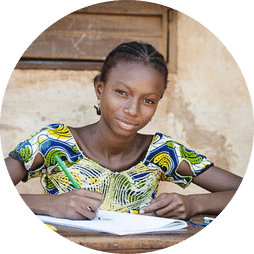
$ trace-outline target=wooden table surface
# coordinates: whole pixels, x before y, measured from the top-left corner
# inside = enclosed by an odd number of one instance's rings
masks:
[[[57,233],[66,238],[80,245],[93,249],[107,252],[116,253],[139,253],[152,251],[157,250],[171,246],[176,244],[192,236],[205,227],[200,225],[200,223],[204,223],[203,218],[206,215],[202,215],[191,218],[192,223],[193,222],[198,226],[194,226],[188,222],[188,227],[179,231],[165,232],[160,233],[138,234],[126,235],[122,236],[104,233],[94,232],[65,227],[57,225]]]

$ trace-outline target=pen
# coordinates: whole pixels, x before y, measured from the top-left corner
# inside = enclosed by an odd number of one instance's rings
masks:
[[[57,231],[57,228],[52,225],[46,224],[46,225],[54,231]]]
[[[77,189],[81,188],[77,182],[75,180],[71,174],[68,170],[64,163],[63,162],[58,155],[55,155],[54,157],[57,162],[68,178],[74,186]]]

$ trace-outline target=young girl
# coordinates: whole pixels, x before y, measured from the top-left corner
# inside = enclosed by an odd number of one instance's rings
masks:
[[[120,44],[108,55],[101,70],[101,74],[94,79],[94,86],[98,101],[95,109],[100,116],[99,121],[90,125],[78,128],[70,127],[63,124],[52,124],[43,128],[18,145],[5,161],[12,180],[15,185],[21,181],[26,181],[34,177],[40,177],[45,193],[59,195],[37,195],[33,194],[21,195],[25,202],[35,214],[44,214],[59,217],[75,219],[91,219],[95,217],[98,209],[102,209],[143,214],[153,213],[157,216],[185,219],[201,213],[218,214],[223,210],[235,193],[241,181],[240,177],[217,167],[204,156],[192,151],[163,134],[146,135],[138,133],[152,118],[166,88],[168,72],[162,55],[155,50],[151,45],[134,42]],[[184,188],[192,182],[211,192],[207,194],[185,195],[174,193],[166,193],[156,196],[159,180],[172,181]],[[82,189],[75,189],[54,158],[57,153]]]

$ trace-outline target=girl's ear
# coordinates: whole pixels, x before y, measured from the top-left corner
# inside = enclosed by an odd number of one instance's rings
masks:
[[[104,88],[104,83],[101,79],[100,75],[97,75],[94,79],[94,87],[96,95],[98,100],[100,100],[102,92]]]

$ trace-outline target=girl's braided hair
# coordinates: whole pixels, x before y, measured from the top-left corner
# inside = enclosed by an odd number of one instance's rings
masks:
[[[107,79],[109,71],[117,65],[117,63],[122,62],[144,63],[145,64],[150,65],[159,71],[164,77],[164,84],[166,89],[167,83],[168,70],[163,55],[158,52],[151,44],[141,43],[134,41],[133,42],[123,43],[118,46],[113,50],[109,54],[103,64],[100,75],[95,77],[95,79],[100,78],[101,81],[105,83]]]

